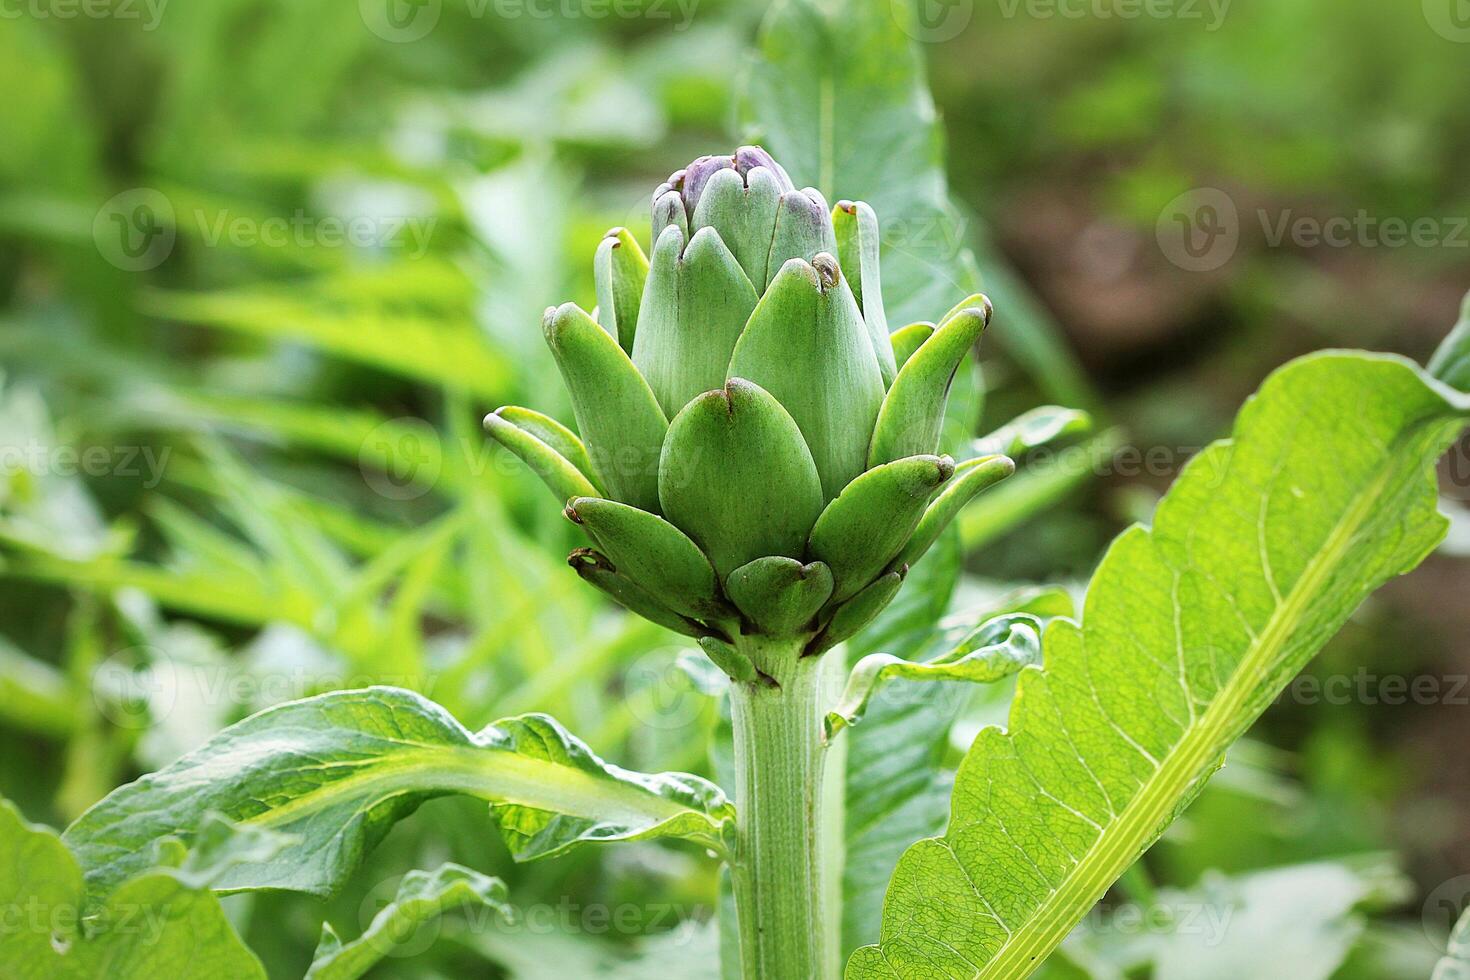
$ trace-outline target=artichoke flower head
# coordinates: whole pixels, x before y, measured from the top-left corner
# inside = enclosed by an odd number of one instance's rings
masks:
[[[529,409],[506,407],[486,418],[487,431],[540,474],[591,541],[569,557],[576,572],[624,606],[653,621],[696,638],[720,665],[737,677],[748,670],[734,651],[744,637],[779,638],[817,654],[859,631],[893,599],[906,573],[967,501],[1014,470],[1005,456],[985,456],[960,465],[937,452],[952,378],[990,320],[990,302],[972,295],[934,323],[913,324],[890,336],[881,296],[878,219],[868,204],[841,201],[832,209],[815,188],[796,189],[785,170],[761,147],[745,146],[730,155],[701,157],[660,185],[652,197],[651,257],[625,228],[609,231],[595,254],[597,308],[590,315],[571,302],[546,311],[543,330],[571,396],[577,431]]]

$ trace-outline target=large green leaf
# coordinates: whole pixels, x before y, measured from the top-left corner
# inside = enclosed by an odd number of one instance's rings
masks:
[[[911,0],[777,0],[765,20],[742,106],[747,124],[798,183],[811,182],[834,204],[843,199],[864,200],[879,218],[883,290],[888,320],[895,325],[936,318],[959,297],[977,291],[981,277],[968,244],[979,223],[959,215],[950,200],[944,168],[943,136],[915,38],[921,33]],[[1044,388],[1056,399],[1084,405],[1091,397],[1085,380],[1054,329],[1016,276],[997,257],[986,254],[984,284],[1013,333],[999,335]]]
[[[325,895],[333,891],[395,822],[430,797],[459,792],[488,800],[511,850],[519,860],[551,855],[585,841],[675,836],[695,839],[717,849],[731,809],[720,789],[692,775],[631,773],[605,763],[549,716],[529,715],[506,719],[471,734],[440,706],[406,690],[381,687],[328,694],[271,708],[234,725],[174,764],[114,791],[70,826],[63,837],[86,867],[89,895],[100,896],[143,866],[152,841],[169,834],[188,841],[204,811],[216,811],[239,823],[295,834],[302,840],[272,860],[233,867],[215,886],[221,890],[282,889]]]
[[[1429,379],[1410,361],[1383,355],[1328,353],[1302,358],[1273,374],[1241,412],[1231,439],[1214,444],[1190,464],[1161,504],[1152,529],[1135,527],[1121,536],[1105,556],[1088,590],[1082,625],[1059,620],[1044,635],[1046,669],[1023,671],[1007,731],[987,729],[977,738],[958,774],[947,832],[909,848],[890,883],[879,943],[858,950],[848,964],[848,977],[1023,977],[1035,969],[1120,874],[1151,844],[1218,766],[1223,753],[1370,592],[1389,578],[1412,569],[1442,538],[1447,523],[1437,512],[1432,465],[1470,416],[1470,398]]]
[[[122,881],[100,901],[84,903],[84,872],[57,834],[25,822],[10,803],[0,799],[0,896],[7,912],[5,928],[0,929],[0,965],[7,980],[152,980],[162,977],[206,976],[265,980],[265,971],[231,926],[208,885],[219,868],[247,852],[258,858],[275,852],[280,842],[274,835],[246,833],[235,840],[228,825],[212,820],[201,836],[210,838],[198,852],[183,853],[182,848],[146,846],[139,858],[138,873]]]
[[[882,275],[889,319],[898,324],[936,317],[975,285],[973,261],[963,244],[961,224],[948,199],[942,159],[942,136],[916,47],[900,27],[900,20],[911,15],[906,4],[880,0],[781,0],[771,10],[761,32],[756,63],[750,76],[745,109],[767,147],[798,183],[811,182],[830,201],[861,199],[875,208],[883,232]]]

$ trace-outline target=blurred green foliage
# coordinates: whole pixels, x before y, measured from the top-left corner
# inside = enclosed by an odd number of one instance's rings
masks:
[[[528,709],[552,711],[599,752],[637,769],[715,771],[704,746],[720,712],[675,666],[680,641],[602,604],[561,563],[574,531],[554,517],[535,478],[485,444],[477,419],[504,402],[570,417],[537,327],[543,307],[569,297],[590,308],[592,251],[608,226],[627,225],[647,244],[647,190],[679,163],[733,139],[741,74],[764,6],[723,0],[619,6],[636,16],[505,15],[505,4],[442,0],[422,38],[386,31],[366,0],[214,0],[150,6],[115,2],[106,16],[59,17],[43,3],[0,29],[0,791],[33,820],[62,825],[119,783],[165,763],[250,711],[302,694],[387,681],[429,693],[471,726]],[[1451,321],[1470,272],[1470,231],[1453,246],[1450,225],[1470,213],[1470,46],[1437,33],[1417,5],[1360,0],[1286,0],[1171,18],[1037,15],[1038,5],[963,1],[964,29],[926,45],[962,227],[1000,312],[954,436],[970,439],[1045,401],[1089,402],[1100,423],[1074,456],[1038,457],[1005,517],[971,515],[962,606],[1060,570],[1082,577],[1116,529],[1141,513],[1188,453],[1220,433],[1241,397],[1286,356],[1324,345],[1367,345],[1424,357]],[[1445,684],[1431,703],[1285,698],[1182,822],[1117,891],[1119,902],[1163,907],[1226,881],[1259,903],[1263,870],[1300,864],[1357,897],[1319,911],[1350,978],[1424,975],[1439,953],[1420,928],[1421,901],[1470,866],[1465,761],[1451,752],[1470,732],[1448,688],[1470,670],[1465,564],[1444,558],[1370,606],[1312,669],[1319,675],[1433,676]],[[301,976],[325,920],[355,937],[406,871],[452,860],[506,879],[512,904],[549,913],[507,932],[457,929],[451,916],[428,953],[386,961],[373,976],[539,976],[640,975],[625,959],[645,934],[677,945],[692,977],[708,973],[718,882],[696,852],[652,843],[515,867],[471,801],[435,800],[394,832],[337,902],[271,896],[228,900],[227,911],[274,976]],[[1240,211],[1241,247],[1221,268],[1194,274],[1172,265],[1155,228],[1180,193],[1222,187]],[[1403,248],[1271,246],[1257,217],[1358,213],[1440,222],[1437,243]],[[1090,976],[1161,976],[1187,951],[1166,927],[1145,950],[1099,918],[1063,949]],[[951,763],[998,706],[982,698],[949,735]],[[1123,443],[1171,448],[1156,466],[1109,464]],[[596,905],[633,910],[629,929],[593,930],[582,914]],[[1451,919],[1425,905],[1427,933],[1441,939]]]

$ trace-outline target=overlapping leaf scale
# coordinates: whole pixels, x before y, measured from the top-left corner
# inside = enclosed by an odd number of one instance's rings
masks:
[[[1330,353],[1302,358],[1275,373],[1241,412],[1232,440],[1216,444],[1190,464],[1160,506],[1152,529],[1134,528],[1115,541],[1091,582],[1081,625],[1055,622],[1045,635],[1045,670],[1023,673],[1006,732],[989,728],[977,738],[958,774],[948,830],[908,849],[889,886],[880,942],[857,950],[848,964],[847,977],[1023,977],[1030,973],[1200,788],[1226,749],[1373,589],[1415,566],[1442,538],[1446,521],[1437,513],[1432,464],[1470,417],[1470,398],[1427,380],[1414,364],[1389,356]]]

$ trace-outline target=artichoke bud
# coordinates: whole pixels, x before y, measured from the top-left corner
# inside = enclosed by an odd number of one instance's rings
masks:
[[[991,317],[988,299],[972,296],[938,319],[889,333],[882,293],[878,214],[862,202],[840,201],[834,211],[814,188],[799,189],[765,149],[744,145],[731,154],[701,157],[669,177],[652,195],[653,246],[647,258],[626,229],[609,231],[595,255],[596,319],[571,303],[548,310],[543,329],[568,390],[577,431],[527,409],[503,408],[486,419],[487,431],[540,475],[594,545],[574,552],[568,561],[582,578],[640,616],[693,637],[732,678],[750,683],[773,650],[820,652],[861,630],[893,598],[907,572],[974,496],[1015,468],[1003,455],[956,464],[938,450],[951,381]]]

